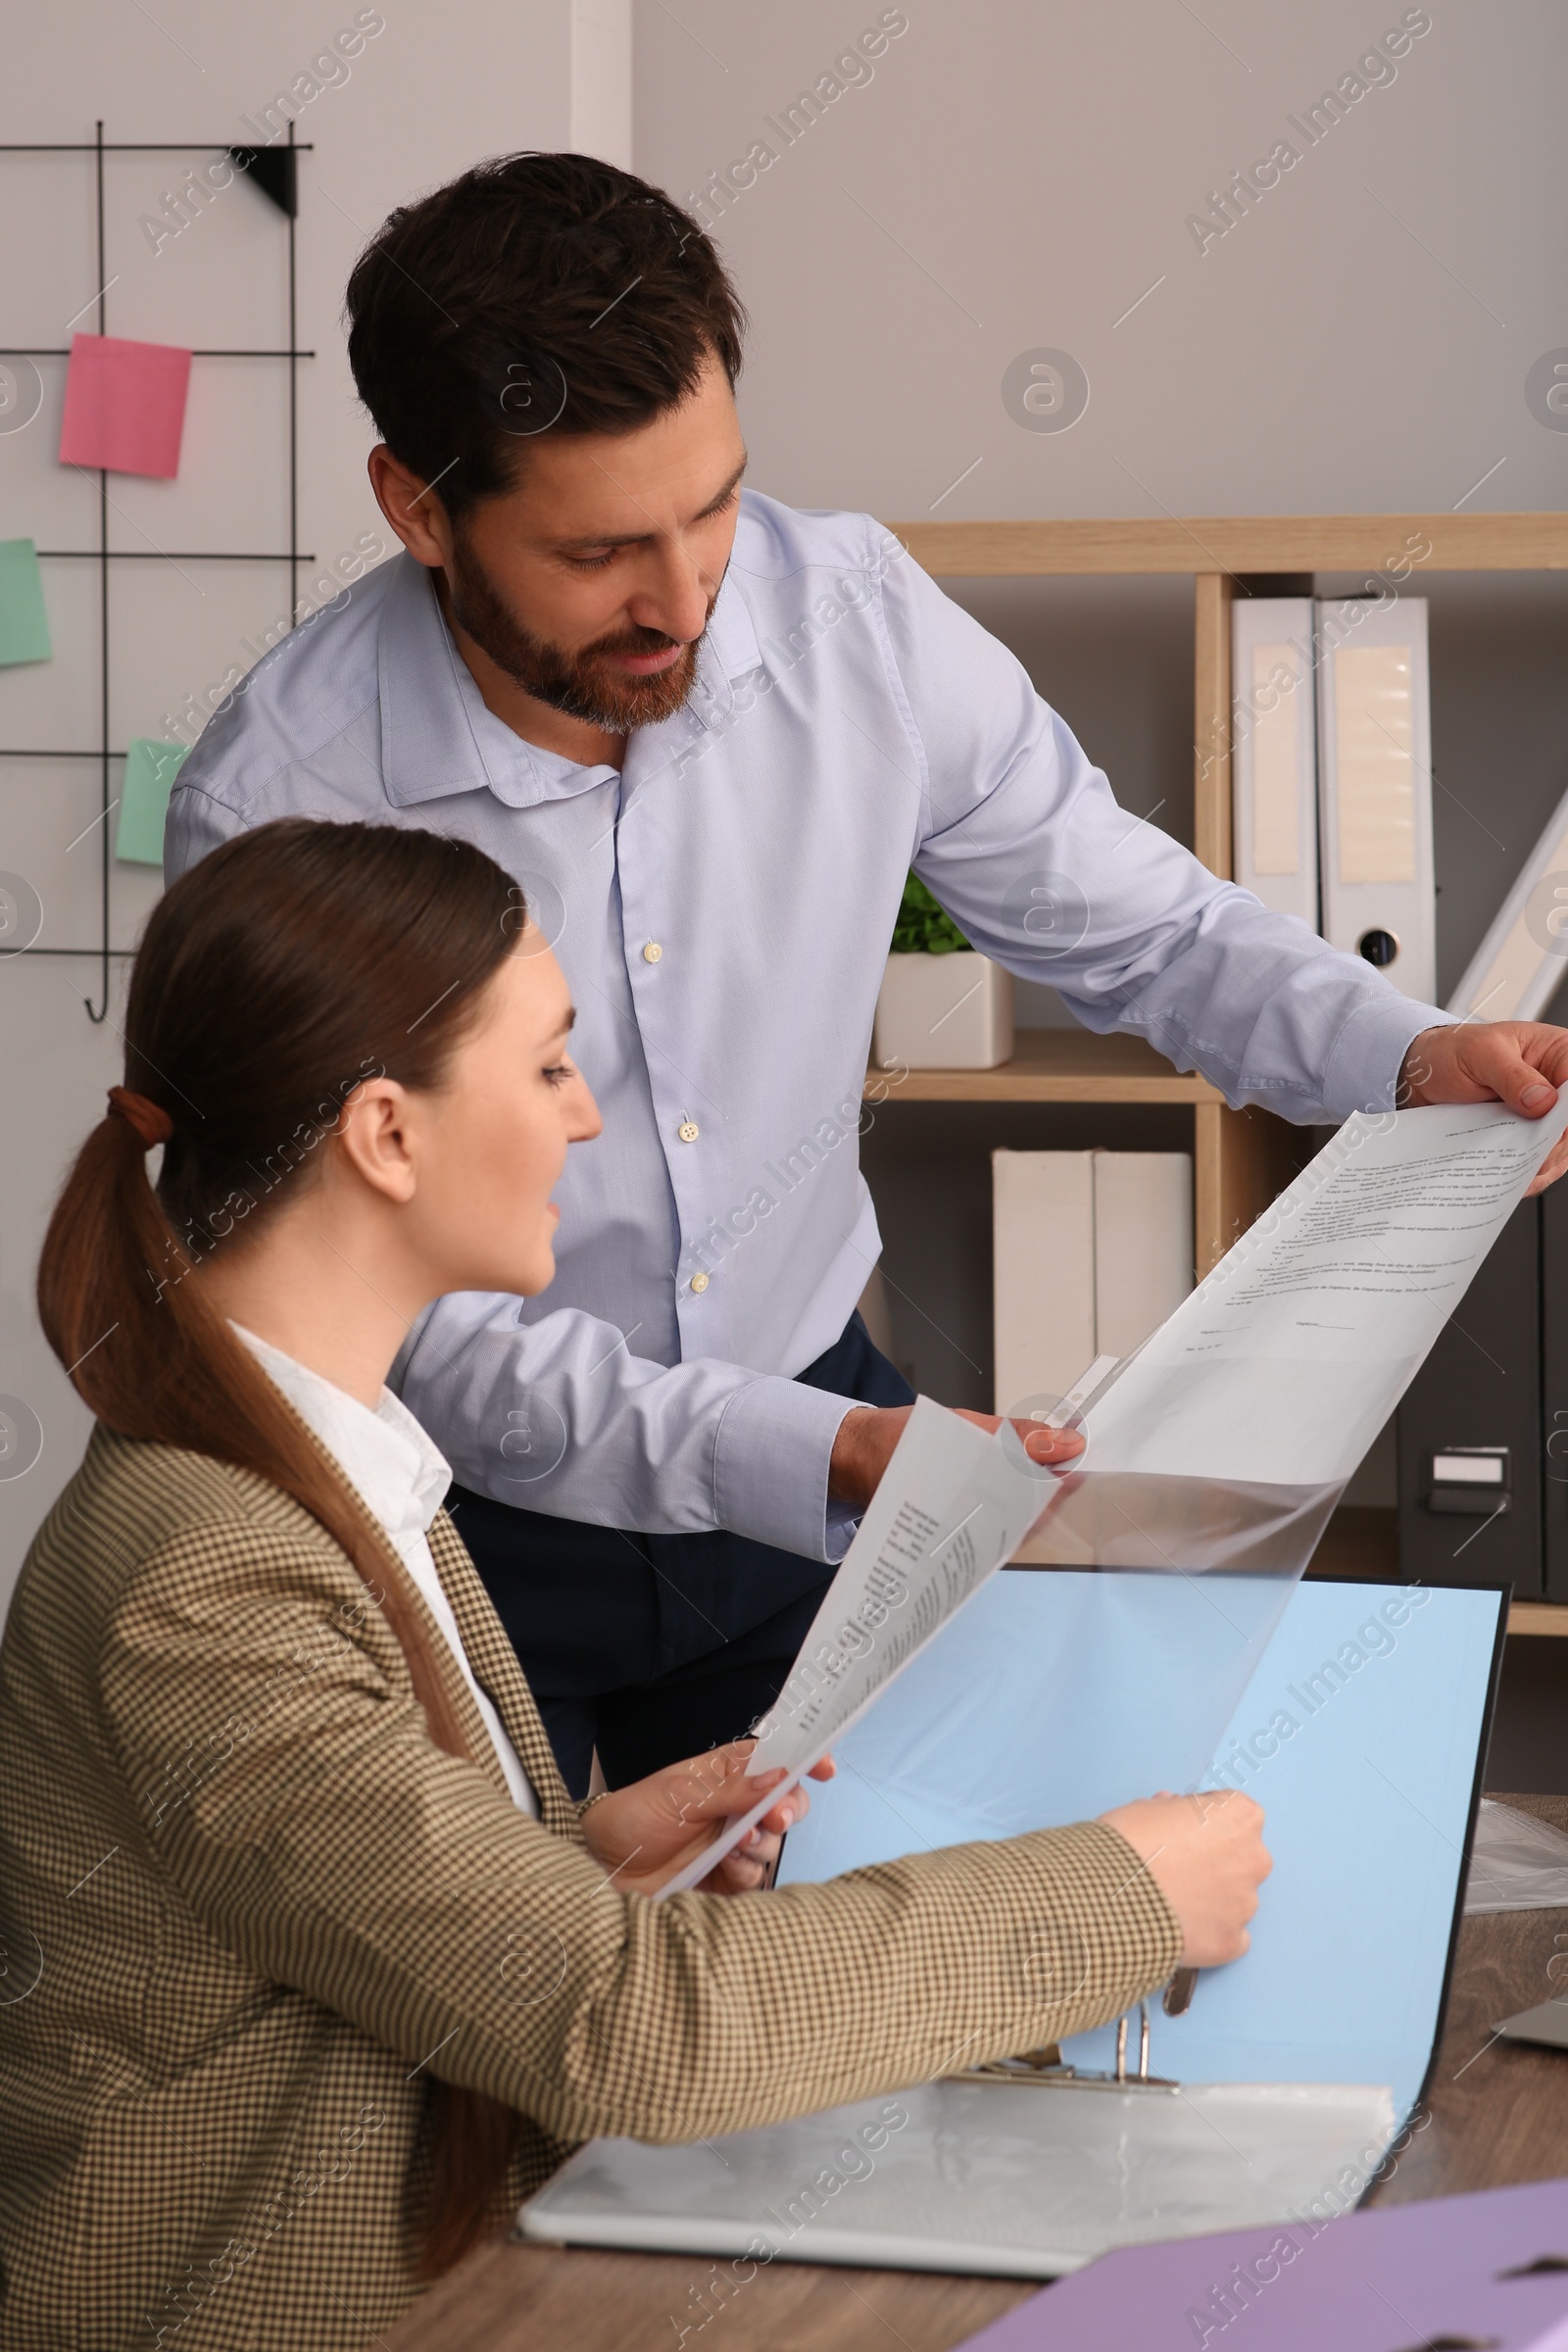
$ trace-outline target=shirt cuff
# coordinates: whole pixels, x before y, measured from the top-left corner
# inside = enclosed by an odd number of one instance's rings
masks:
[[[713,1462],[713,1511],[716,1525],[807,1558],[835,1565],[847,1549],[853,1528],[841,1517],[842,1507],[828,1503],[829,1462],[839,1427],[849,1412],[861,1408],[859,1401],[778,1377],[761,1377],[738,1392],[724,1408],[715,1437]]]
[[[1357,1111],[1377,1112],[1396,1108],[1396,1094],[1403,1060],[1414,1038],[1430,1028],[1455,1024],[1458,1016],[1403,997],[1390,988],[1366,999],[1349,1016],[1332,1047],[1323,1078],[1323,1102],[1327,1116],[1338,1122]]]
[[[829,1499],[826,1510],[824,1557],[835,1566],[841,1563],[858,1530],[864,1507]]]

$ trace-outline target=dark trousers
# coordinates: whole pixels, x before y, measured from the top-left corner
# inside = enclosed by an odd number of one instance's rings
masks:
[[[568,1788],[579,1798],[586,1793],[595,1747],[610,1786],[617,1787],[746,1733],[778,1695],[832,1577],[825,1565],[726,1531],[669,1535],[621,1531],[519,1509],[454,1485],[447,1502],[528,1678]],[[837,1343],[797,1377],[815,1388],[882,1407],[912,1402],[912,1390],[874,1347],[858,1312]]]

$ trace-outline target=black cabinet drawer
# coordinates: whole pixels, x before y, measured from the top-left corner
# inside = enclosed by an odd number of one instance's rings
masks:
[[[1437,1585],[1480,1574],[1509,1578],[1519,1597],[1542,1597],[1543,1584],[1543,1326],[1555,1322],[1562,1331],[1557,1384],[1562,1393],[1554,1495],[1561,1582],[1553,1596],[1568,1598],[1568,1215],[1555,1209],[1555,1194],[1521,1201],[1407,1392],[1397,1415],[1399,1560],[1404,1578]],[[1564,1314],[1543,1307],[1543,1199],[1554,1200],[1553,1230]]]

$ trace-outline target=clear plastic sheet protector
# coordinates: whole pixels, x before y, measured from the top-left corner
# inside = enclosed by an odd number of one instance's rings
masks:
[[[799,1871],[797,1854],[813,1852],[827,1822],[855,1811],[857,1837],[872,1834],[853,1791],[877,1789],[885,1858],[923,1846],[1016,1832],[1022,1803],[1030,1827],[1081,1818],[1136,1795],[1197,1788],[1311,1556],[1341,1487],[1285,1488],[1089,1470],[1060,1475],[1037,1473],[1044,1511],[1027,1544],[1031,1560],[1092,1566],[1094,1573],[1007,1575],[984,1585],[839,1744],[840,1782],[813,1794],[814,1828],[809,1820],[792,1835],[791,1874],[821,1878],[850,1862]],[[905,1824],[918,1835],[899,1843]]]
[[[778,1883],[812,1881],[928,1847],[1090,1818],[1128,1798],[1201,1782],[1243,1788],[1263,1805],[1273,1865],[1244,1960],[1201,1975],[1189,2013],[1171,2019],[1151,2001],[1151,2071],[1186,2083],[1297,2082],[1387,2084],[1401,2118],[1419,2097],[1437,2035],[1462,1889],[1506,1596],[1496,1590],[1436,1590],[1222,1575],[1199,1578],[1011,1569],[997,1576],[839,1747],[839,1779],[812,1793],[811,1813],[787,1838]],[[1062,2045],[1070,2064],[1108,2071],[1114,2056],[1109,2026]],[[1205,1737],[1207,1769],[1191,1769]]]
[[[1287,1603],[1216,1743],[1213,1778],[1249,1788],[1265,1806],[1274,1864],[1244,1960],[1202,1974],[1188,2014],[1172,2019],[1151,2000],[1152,2068],[1180,2090],[1084,2088],[1054,2081],[941,2080],[875,2100],[683,2148],[602,2139],[581,2150],[521,2213],[529,2238],[731,2257],[734,2281],[774,2258],[1053,2278],[1115,2246],[1341,2212],[1360,2194],[1423,2089],[1441,2026],[1506,1604],[1499,1590],[1409,1590],[1263,1576],[1011,1569],[995,1576],[840,1744],[841,1770],[786,1843],[780,1883],[814,1879],[961,1837],[998,1837],[1097,1812],[1121,1797],[1179,1783],[1193,1740],[1283,1592]],[[1121,1668],[1077,1690],[1065,1662],[1091,1635],[1122,1641]],[[1062,2056],[1083,2069],[1111,2067],[1112,2028],[1067,2041]],[[1204,1680],[1203,1697],[1173,1708],[1177,1665]],[[1210,1620],[1211,1597],[1232,1607],[1238,1632]]]
[[[1472,1852],[1465,1905],[1466,1914],[1568,1907],[1568,1837],[1545,1821],[1499,1802],[1482,1799]]]

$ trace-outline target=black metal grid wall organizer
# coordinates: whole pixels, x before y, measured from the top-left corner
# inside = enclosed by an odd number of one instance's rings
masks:
[[[100,942],[96,951],[72,948],[32,949],[32,954],[97,954],[100,958],[101,1004],[84,1001],[89,1019],[101,1023],[108,1011],[111,958],[110,889],[113,858],[109,817],[116,803],[111,791],[111,763],[126,756],[112,745],[110,733],[111,566],[124,563],[171,561],[181,563],[274,563],[288,567],[290,628],[298,606],[298,568],[316,558],[298,545],[298,364],[317,355],[298,347],[296,291],[297,156],[311,151],[310,143],[296,143],[291,122],[286,146],[260,149],[234,146],[223,140],[177,142],[107,142],[100,120],[93,142],[0,142],[0,154],[78,154],[94,158],[96,253],[99,292],[87,308],[97,308],[96,333],[106,335],[108,283],[105,226],[105,157],[111,154],[226,154],[239,170],[246,171],[287,226],[287,342],[283,348],[192,347],[192,358],[262,360],[286,363],[288,397],[288,545],[286,551],[169,551],[110,547],[108,471],[98,468],[98,545],[93,548],[38,548],[38,559],[89,562],[97,565],[99,584],[99,745],[94,749],[0,745],[0,758],[97,761],[100,772]],[[0,347],[2,354],[31,359],[69,357],[69,348],[11,345]]]

